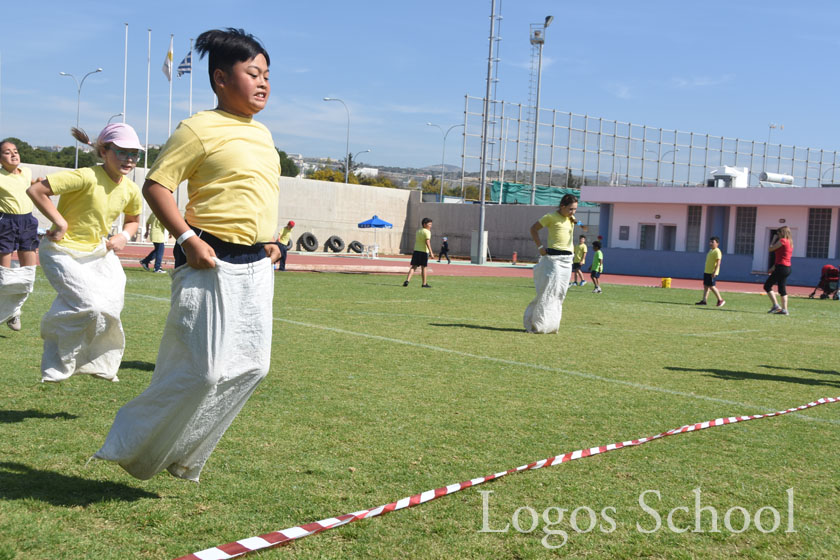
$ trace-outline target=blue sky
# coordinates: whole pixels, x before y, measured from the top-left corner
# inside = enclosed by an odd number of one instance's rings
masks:
[[[75,123],[76,89],[72,79],[58,75],[62,71],[80,76],[100,66],[105,71],[89,76],[82,89],[81,126],[93,134],[122,109],[125,23],[129,23],[127,119],[144,139],[146,88],[147,28],[152,28],[150,143],[164,143],[167,133],[168,82],[161,71],[171,32],[175,34],[175,65],[186,55],[189,39],[210,28],[241,27],[261,38],[271,56],[272,95],[267,108],[257,118],[270,127],[278,148],[308,156],[343,157],[347,116],[340,103],[322,101],[325,96],[342,98],[351,110],[351,151],[373,150],[359,158],[374,165],[425,166],[441,162],[441,131],[424,124],[430,121],[446,127],[463,121],[464,94],[483,97],[487,62],[490,0],[259,2],[202,1],[86,2],[20,2],[4,5],[0,94],[0,136],[17,136],[35,145],[72,144],[68,128]],[[772,142],[834,150],[839,148],[837,103],[840,3],[828,1],[733,0],[696,2],[603,0],[599,2],[564,2],[537,0],[501,0],[502,17],[498,98],[519,104],[528,102],[529,26],[553,14],[544,53],[541,107],[666,128],[765,141],[770,121],[785,126],[772,132]],[[205,61],[194,61],[193,109],[212,107]],[[188,114],[188,76],[173,79],[173,127]],[[460,140],[455,129],[447,141],[446,163],[460,165]]]

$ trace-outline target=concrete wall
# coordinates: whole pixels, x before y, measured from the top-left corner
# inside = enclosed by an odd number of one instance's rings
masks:
[[[480,205],[474,204],[453,204],[421,201],[420,192],[295,178],[280,177],[279,228],[289,220],[297,222],[292,236],[294,243],[306,231],[317,236],[320,251],[328,237],[336,234],[347,243],[356,240],[366,245],[377,244],[383,254],[410,254],[413,249],[415,232],[424,216],[434,220],[432,244],[434,252],[438,251],[442,237],[447,235],[452,256],[470,257],[471,232],[478,229]],[[553,211],[554,207],[521,205],[493,205],[486,205],[485,225],[491,257],[495,260],[509,260],[515,250],[521,260],[537,260],[537,252],[528,232],[531,225],[545,214]],[[579,208],[577,216],[590,228],[586,234],[590,243],[597,239],[600,214],[599,208]],[[393,229],[359,229],[356,225],[374,215],[393,224]],[[34,177],[44,176],[64,169],[29,164]],[[184,184],[175,193],[182,211],[186,203],[186,188]],[[145,180],[145,170],[137,169],[129,177],[140,186]],[[35,211],[43,228],[49,227],[49,222]],[[145,206],[141,224],[150,211]],[[575,236],[583,232],[578,227]]]

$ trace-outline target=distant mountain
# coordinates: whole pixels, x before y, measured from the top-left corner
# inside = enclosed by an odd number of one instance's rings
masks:
[[[440,172],[441,166],[440,164],[434,164],[419,169],[429,173],[436,173]],[[444,164],[444,172],[449,173],[455,171],[460,171],[461,168],[462,167],[450,164]]]

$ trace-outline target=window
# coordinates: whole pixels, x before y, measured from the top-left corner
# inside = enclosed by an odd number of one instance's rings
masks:
[[[811,258],[828,258],[828,253],[831,217],[832,211],[830,208],[809,208],[808,232],[807,237],[806,257]]]
[[[688,206],[688,214],[686,232],[686,251],[691,252],[696,252],[700,251],[700,229],[702,213],[702,206]]]
[[[662,228],[662,251],[674,251],[676,242],[676,225],[664,225]]]
[[[750,255],[754,254],[756,214],[756,207],[737,207],[736,211],[735,234],[734,254]]]
[[[640,231],[640,249],[649,250],[654,250],[655,248],[656,226],[651,224],[642,224]]]

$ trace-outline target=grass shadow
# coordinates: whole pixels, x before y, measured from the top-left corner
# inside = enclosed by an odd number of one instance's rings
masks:
[[[69,476],[50,471],[35,469],[21,463],[9,462],[0,462],[0,499],[16,500],[21,499],[32,499],[58,506],[70,507],[77,506],[88,506],[97,502],[120,501],[127,502],[151,498],[158,499],[160,495],[115,482],[89,480],[75,476]]]
[[[481,325],[458,323],[429,323],[430,326],[447,327],[455,327],[486,330],[501,332],[525,332],[523,328],[506,328]]]
[[[29,418],[50,419],[57,419],[70,420],[78,418],[78,416],[67,412],[49,413],[42,412],[37,410],[30,409],[28,410],[0,410],[0,424],[7,424],[21,422]]]
[[[778,375],[768,374],[712,368],[689,368],[674,366],[666,366],[664,369],[672,371],[687,372],[694,372],[707,373],[716,378],[726,380],[746,380],[769,381],[792,383],[814,386],[819,386],[840,387],[840,381],[812,379],[787,375]]]
[[[154,371],[155,367],[155,363],[148,362],[142,361],[123,361],[120,365],[120,370],[125,369],[134,369],[144,371]]]
[[[760,367],[769,369],[784,370],[788,370],[786,371],[795,370],[802,371],[811,373],[833,375],[840,375],[840,371],[832,370],[828,370],[808,368],[790,368],[781,366],[763,365],[758,366]]]

